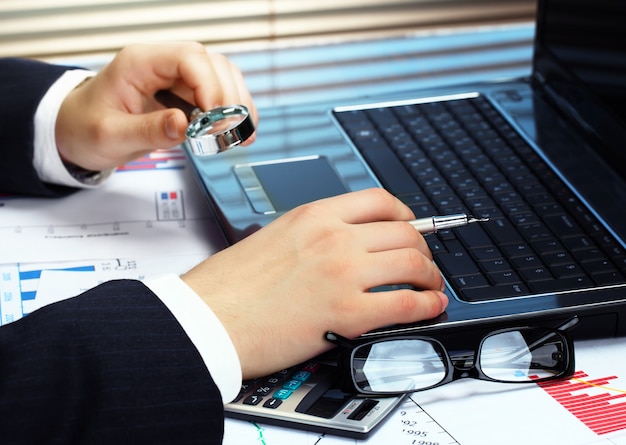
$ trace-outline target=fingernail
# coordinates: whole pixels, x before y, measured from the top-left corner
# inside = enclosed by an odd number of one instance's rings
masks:
[[[447,308],[449,301],[447,295],[442,292],[439,292],[438,295],[441,301],[442,313]]]
[[[171,115],[166,119],[165,126],[165,130],[168,137],[173,140],[178,140],[179,138],[178,128],[176,124],[176,119],[175,115]]]

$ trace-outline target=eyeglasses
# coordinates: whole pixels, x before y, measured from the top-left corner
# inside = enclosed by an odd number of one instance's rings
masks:
[[[574,347],[572,338],[568,331],[580,321],[576,316],[556,328],[527,327],[507,328],[490,333],[482,339],[476,351],[454,351],[451,355],[440,341],[430,337],[414,336],[390,337],[364,342],[350,340],[332,332],[328,332],[325,337],[329,341],[343,347],[339,357],[339,366],[342,373],[342,389],[348,392],[374,396],[395,395],[429,389],[463,378],[472,378],[496,382],[517,383],[532,383],[560,379],[572,375],[574,370]]]

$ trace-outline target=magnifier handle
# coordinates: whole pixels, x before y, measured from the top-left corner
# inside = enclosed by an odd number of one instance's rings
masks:
[[[190,122],[197,114],[202,112],[202,110],[194,105],[181,98],[175,94],[168,90],[158,90],[154,96],[157,101],[163,105],[168,108],[178,108],[182,110],[186,115]]]

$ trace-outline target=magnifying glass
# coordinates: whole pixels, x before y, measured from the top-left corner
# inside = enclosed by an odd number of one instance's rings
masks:
[[[186,137],[193,154],[200,156],[208,156],[226,151],[239,145],[249,138],[255,132],[255,127],[247,107],[243,105],[231,105],[212,109],[208,111],[203,111],[197,107],[181,98],[168,90],[160,90],[155,95],[155,99],[168,108],[178,108],[184,111],[190,121],[186,133]]]

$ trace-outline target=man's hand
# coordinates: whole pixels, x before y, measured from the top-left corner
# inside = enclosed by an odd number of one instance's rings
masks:
[[[125,48],[93,78],[80,85],[67,96],[60,109],[56,124],[56,141],[62,160],[86,169],[97,171],[113,168],[122,165],[155,149],[173,147],[184,141],[188,121],[183,111],[176,109],[166,109],[153,98],[158,90],[169,90],[203,110],[225,105],[242,104],[248,107],[255,122],[257,118],[256,110],[239,69],[222,55],[208,53],[200,43],[180,43],[167,45],[136,45]],[[254,136],[245,143],[253,142]]]
[[[323,337],[326,331],[331,330],[348,337],[354,337],[373,329],[397,323],[407,323],[436,317],[446,309],[448,299],[441,291],[444,283],[424,239],[407,221],[414,217],[410,209],[382,189],[371,189],[322,200],[294,209],[233,246],[216,254],[183,276],[183,280],[202,297],[222,322],[234,343],[240,359],[244,378],[260,376],[291,366],[317,355],[330,347]],[[379,292],[368,292],[372,288],[383,285],[410,283],[423,291],[407,289]]]

